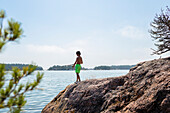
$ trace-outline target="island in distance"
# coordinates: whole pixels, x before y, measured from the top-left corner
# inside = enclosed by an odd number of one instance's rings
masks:
[[[26,67],[30,65],[31,64],[5,64],[5,69],[8,71],[12,70],[12,67],[17,67],[21,70],[24,68],[22,67]],[[44,69],[40,66],[35,65],[37,66],[36,70],[42,70]]]
[[[97,66],[93,68],[88,68],[82,67],[82,70],[128,70],[136,65],[113,65],[111,66]],[[55,65],[51,67],[47,70],[50,71],[63,71],[61,70],[65,71],[69,70],[73,70],[75,69],[71,66],[73,65]],[[19,64],[15,63],[17,64],[5,64],[5,69],[8,71],[12,70],[12,67],[17,67],[22,70],[24,66],[25,67],[31,65],[29,64]],[[42,70],[44,69],[40,66],[37,66],[36,70]]]
[[[73,66],[72,68],[73,65],[62,65],[64,66],[59,65],[55,65],[51,67],[47,70],[53,70],[57,71],[62,70],[74,70]],[[82,70],[88,70],[90,69],[86,68],[82,67]]]
[[[128,70],[136,65],[113,65],[111,66],[97,66],[93,68],[88,68],[82,67],[82,70]],[[47,70],[61,71],[59,70],[73,70],[75,69],[71,66],[73,65],[62,65],[64,66],[59,65],[55,65],[51,67]]]

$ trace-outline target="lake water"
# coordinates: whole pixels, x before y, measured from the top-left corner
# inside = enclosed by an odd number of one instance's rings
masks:
[[[43,108],[61,91],[64,90],[67,85],[74,83],[76,79],[75,72],[73,71],[39,71],[44,73],[44,76],[41,82],[38,86],[39,90],[37,90],[31,91],[26,93],[26,98],[27,102],[23,109],[22,113],[40,113]],[[82,70],[80,74],[81,80],[94,79],[98,78],[115,77],[127,74],[129,70]],[[27,80],[31,81],[36,78],[34,77],[36,76],[31,75],[25,78],[20,82],[25,83],[26,83]],[[9,110],[7,109],[2,109],[1,108],[0,113],[5,113]],[[36,71],[35,74],[37,73]]]

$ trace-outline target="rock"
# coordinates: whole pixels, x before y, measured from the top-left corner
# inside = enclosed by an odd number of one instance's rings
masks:
[[[100,113],[98,112],[105,113],[166,113],[170,112],[170,57],[168,58],[160,59],[139,63],[135,67],[131,68],[128,74],[124,76],[108,78],[100,79],[96,79],[86,80],[81,82],[77,84],[72,84],[68,86],[55,97],[50,103],[46,105],[42,111],[42,113]]]

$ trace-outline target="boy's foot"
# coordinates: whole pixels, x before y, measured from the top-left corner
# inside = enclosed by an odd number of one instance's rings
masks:
[[[76,82],[78,81],[74,82],[76,84],[79,82]]]
[[[73,82],[76,84],[82,82],[80,81],[75,81],[77,82]]]

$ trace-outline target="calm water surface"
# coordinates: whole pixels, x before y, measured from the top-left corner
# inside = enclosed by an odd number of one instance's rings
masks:
[[[74,71],[39,71],[44,73],[44,76],[40,84],[39,83],[38,89],[33,91],[29,92],[26,93],[26,98],[27,102],[24,108],[23,109],[22,113],[40,113],[43,108],[61,91],[65,89],[66,86],[70,84],[75,82],[76,78]],[[80,75],[81,79],[81,80],[94,79],[99,78],[114,77],[124,75],[128,73],[128,70],[100,70],[90,70],[86,71],[81,71]],[[25,78],[28,78],[21,81],[22,83],[26,83],[28,80],[31,81],[36,78],[35,77],[34,75],[30,75],[30,76]],[[1,111],[0,109],[0,113],[5,113],[9,110],[5,109],[2,109]],[[37,73],[36,71],[35,74]]]

